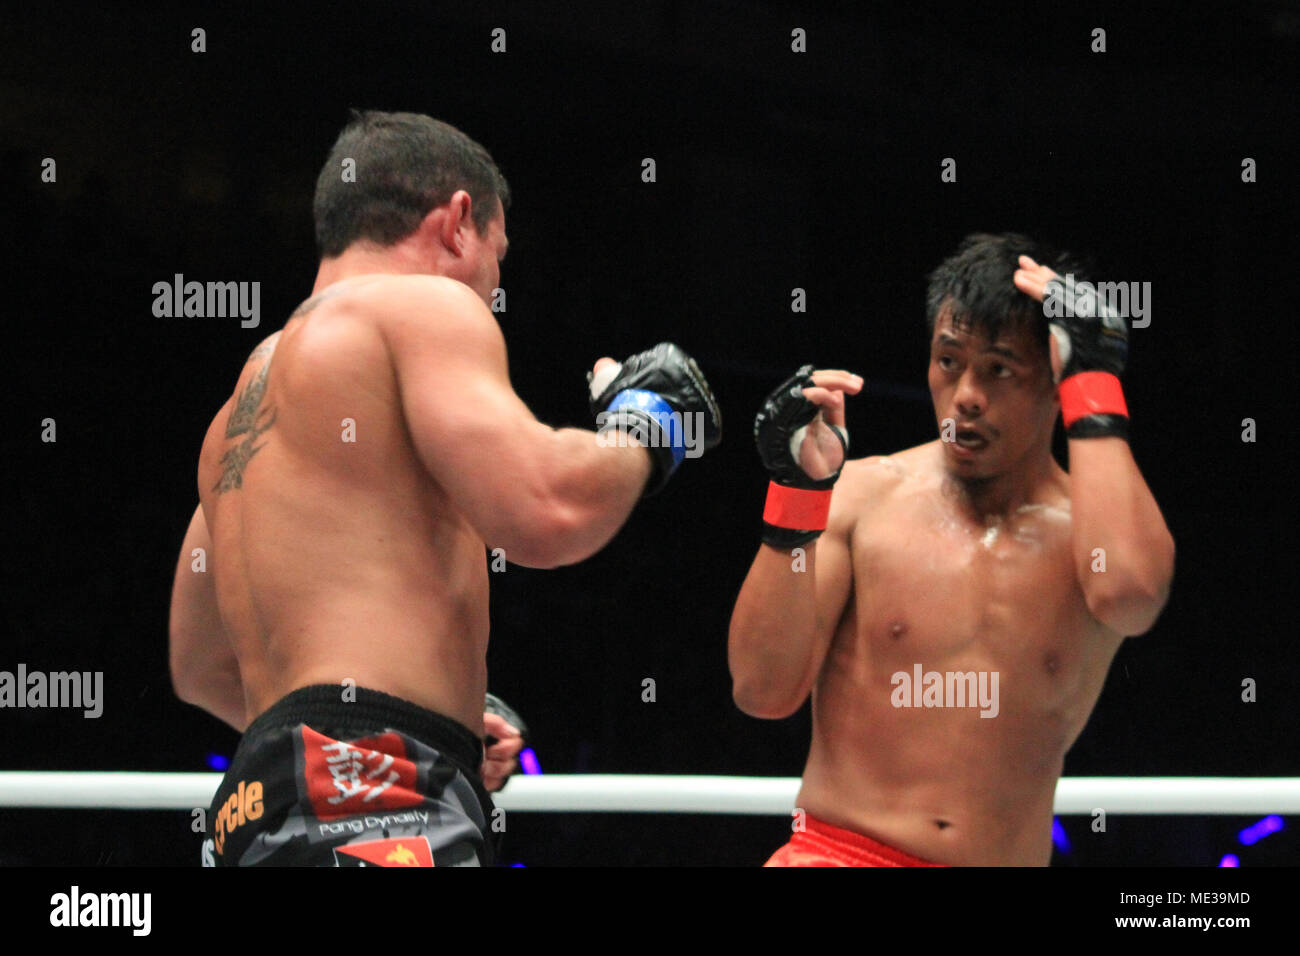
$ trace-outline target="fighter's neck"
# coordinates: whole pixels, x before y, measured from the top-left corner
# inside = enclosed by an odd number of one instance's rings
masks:
[[[966,478],[947,472],[944,479],[945,491],[953,495],[972,519],[984,523],[991,519],[1008,518],[1027,505],[1039,503],[1063,473],[1049,451],[1017,468],[994,477],[975,479]]]
[[[338,256],[321,261],[311,295],[315,296],[329,286],[342,281],[364,275],[387,274],[426,274],[430,272],[428,261],[422,261],[399,245],[381,250],[361,247],[351,247]]]

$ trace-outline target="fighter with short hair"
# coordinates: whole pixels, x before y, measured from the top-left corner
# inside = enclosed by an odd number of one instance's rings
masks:
[[[208,857],[217,865],[474,865],[491,861],[492,805],[481,778],[498,787],[519,750],[521,723],[485,701],[488,630],[488,546],[523,567],[550,568],[582,561],[610,541],[641,497],[662,487],[682,461],[714,446],[721,436],[718,407],[695,361],[668,342],[621,362],[598,360],[587,399],[601,431],[550,427],[537,420],[510,386],[503,335],[489,307],[506,251],[507,184],[486,150],[457,129],[421,114],[358,112],[340,135],[318,178],[314,211],[321,263],[313,291],[284,327],[255,349],[203,441],[198,467],[199,500],[177,564],[171,612],[171,668],[177,693],[244,733],[214,801]],[[344,159],[355,162],[355,178],[342,177]],[[207,555],[205,571],[194,569],[196,549]],[[483,736],[499,738],[484,754]]]
[[[1168,598],[1175,544],[1129,448],[1127,411],[1119,381],[1128,354],[1123,317],[1084,302],[1067,274],[1083,275],[1074,261],[1042,250],[1024,235],[972,235],[931,276],[928,294],[929,386],[941,438],[905,450],[846,462],[845,396],[859,394],[863,380],[844,371],[802,369],[768,398],[754,425],[759,451],[771,477],[762,542],[734,608],[728,643],[734,700],[752,716],[776,719],[793,714],[811,694],[813,730],[793,836],[768,865],[1046,864],[1050,859],[1054,792],[1065,754],[1085,726],[1121,640],[1149,631]],[[1063,416],[1069,451],[1069,474],[1055,463],[1050,446],[1057,416]],[[1053,298],[1052,319],[1046,318],[1043,299]]]

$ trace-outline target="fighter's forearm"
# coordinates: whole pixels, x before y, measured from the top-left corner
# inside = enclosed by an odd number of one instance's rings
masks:
[[[541,456],[538,464],[541,493],[540,506],[549,509],[548,532],[525,564],[536,567],[554,567],[580,562],[600,550],[614,537],[640,499],[651,471],[651,460],[646,450],[633,444],[616,445],[617,435],[602,443],[595,432],[574,428],[554,429],[548,454]]]
[[[1134,460],[1128,442],[1118,437],[1072,439],[1069,443],[1072,507],[1073,549],[1078,577],[1091,609],[1106,624],[1127,635],[1143,633],[1151,627],[1167,599],[1174,566],[1174,542],[1157,505]]]
[[[786,717],[800,707],[810,691],[817,648],[815,577],[816,573],[816,541],[806,547],[807,571],[792,572],[790,553],[768,546],[761,546],[737,599],[729,627],[728,656],[735,702],[745,712],[753,716],[775,719]]]
[[[177,560],[169,618],[169,666],[175,691],[181,700],[203,708],[242,732],[246,724],[244,695],[238,662],[220,615],[212,572],[207,565],[212,549],[212,542],[201,506],[195,509]]]

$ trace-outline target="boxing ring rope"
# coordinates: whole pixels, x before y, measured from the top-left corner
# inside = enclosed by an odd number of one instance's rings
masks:
[[[567,775],[513,776],[504,790],[493,795],[494,803],[508,812],[637,812],[754,815],[788,815],[795,806],[799,778],[669,775]],[[1300,778],[1226,777],[1062,777],[1057,786],[1054,809],[1060,815],[1087,815],[1099,808],[1114,814],[1274,814],[1300,812]],[[216,773],[0,771],[0,807],[186,810],[209,806],[223,774]]]

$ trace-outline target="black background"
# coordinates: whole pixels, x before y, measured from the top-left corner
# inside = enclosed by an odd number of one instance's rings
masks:
[[[69,711],[0,711],[0,764],[6,769],[205,770],[208,753],[233,753],[235,732],[171,695],[167,670],[167,605],[177,552],[196,499],[194,468],[201,437],[248,354],[308,294],[316,271],[309,207],[315,176],[350,107],[422,111],[457,125],[491,150],[513,187],[504,327],[516,391],[549,424],[586,424],[584,373],[594,360],[673,339],[698,358],[723,406],[726,441],[638,510],[608,549],[577,567],[492,575],[491,687],[528,717],[545,771],[799,775],[808,743],[807,711],[781,723],[748,719],[730,702],[726,621],[756,546],[765,479],[748,433],[759,399],[803,361],[863,373],[869,386],[848,408],[856,454],[882,454],[931,440],[936,427],[925,386],[924,276],[969,232],[1015,230],[1095,257],[1099,276],[1153,283],[1152,325],[1132,333],[1127,390],[1135,455],[1179,546],[1173,597],[1153,632],[1122,646],[1090,723],[1066,760],[1066,775],[1297,775],[1291,447],[1295,436],[1294,254],[1294,114],[1300,9],[1295,3],[1178,4],[1138,13],[1117,5],[972,7],[910,3],[882,12],[845,4],[643,2],[624,9],[588,2],[326,5],[289,9],[30,5],[7,14],[0,67],[8,396],[2,669],[105,671],[105,715],[93,721]],[[758,863],[786,838],[783,819],[512,814],[506,856],[529,864]],[[0,811],[0,863],[195,864],[199,855],[185,812]],[[1300,860],[1294,829],[1240,849],[1233,817],[1112,817],[1104,835],[1065,817],[1073,849],[1055,863],[1210,865],[1232,850],[1247,864]],[[263,321],[154,318],[152,285],[177,273],[202,281],[260,281]],[[807,289],[808,314],[790,313],[792,288]],[[506,28],[508,53],[490,52],[490,30]],[[957,159],[958,183],[940,182],[942,158]],[[1092,28],[1106,28],[1108,52],[1089,52]],[[791,28],[807,30],[808,53],[791,53]],[[1259,681],[1258,703],[1241,703],[1242,679]],[[58,183],[39,181],[44,157],[57,160]],[[207,53],[189,51],[194,26],[207,30]],[[1241,182],[1242,158],[1258,162],[1258,183]],[[641,182],[642,158],[656,159],[658,182]],[[44,418],[57,420],[58,442],[39,440]],[[657,681],[657,703],[640,702],[645,677]],[[1240,440],[1246,417],[1257,421],[1258,442]]]

